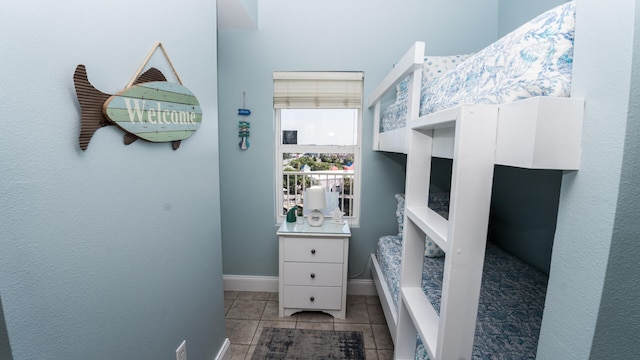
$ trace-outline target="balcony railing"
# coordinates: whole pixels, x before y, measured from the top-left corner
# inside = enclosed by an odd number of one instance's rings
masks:
[[[287,211],[295,205],[302,206],[304,190],[311,186],[317,185],[323,187],[327,192],[336,193],[337,201],[337,205],[344,214],[343,218],[354,218],[354,196],[353,192],[354,186],[354,170],[336,170],[334,171],[283,171],[283,178],[282,215],[286,215]]]

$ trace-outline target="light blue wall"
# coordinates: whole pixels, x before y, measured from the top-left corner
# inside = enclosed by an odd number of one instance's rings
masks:
[[[640,15],[640,5],[636,1],[635,8],[634,36],[633,40],[634,48],[632,66],[629,111],[626,127],[619,196],[617,202],[616,216],[613,226],[613,232],[602,297],[592,348],[591,359],[613,358],[622,359],[640,359],[640,345],[637,340],[640,329],[640,286],[638,279],[640,272],[640,248],[637,243],[640,230],[640,151],[639,141],[640,132],[640,24],[637,20]]]
[[[251,19],[253,23],[257,26],[258,22],[258,0],[242,0],[242,4],[248,15]]]
[[[591,354],[591,358],[634,358],[614,355],[623,353],[630,347],[637,347],[637,340],[629,340],[630,336],[637,338],[637,320],[635,325],[613,326],[622,318],[633,323],[634,309],[638,309],[636,277],[631,284],[619,282],[626,279],[624,272],[637,269],[638,259],[631,253],[617,257],[621,248],[629,247],[628,230],[633,234],[633,243],[637,246],[637,218],[628,218],[634,213],[624,213],[625,205],[638,199],[637,188],[628,182],[633,178],[628,172],[638,165],[638,158],[628,158],[636,154],[637,138],[629,138],[624,130],[631,128],[631,134],[637,134],[637,99],[632,99],[638,90],[631,91],[632,67],[639,61],[633,59],[634,36],[638,35],[637,29],[638,13],[636,1],[628,0],[616,2],[616,6],[597,0],[578,0],[573,74],[572,95],[586,99],[581,167],[579,171],[566,173],[563,177],[556,235],[552,257],[550,277],[538,351],[538,359],[586,359],[590,357],[597,322],[602,342],[609,336],[622,338],[626,348],[613,349],[618,343],[607,344],[604,350]],[[625,305],[612,310],[608,303],[614,295],[620,299],[633,300]],[[618,314],[615,319],[598,318],[601,309]],[[605,277],[614,288],[603,293]],[[632,334],[623,334],[629,328],[636,328]],[[629,210],[638,211],[635,203]],[[608,268],[615,272],[607,275]],[[614,331],[606,336],[604,331]],[[600,357],[595,354],[607,354]]]
[[[181,3],[171,0],[136,2],[124,0],[96,1],[30,1],[4,0],[0,12],[0,46],[2,50],[0,99],[3,127],[0,135],[0,291],[7,332],[14,360],[114,359],[175,359],[175,350],[185,338],[190,359],[213,360],[225,338],[223,307],[217,137],[216,10],[215,1],[197,0]],[[99,129],[84,152],[79,149],[80,111],[71,77],[77,64],[86,64],[90,81],[101,91],[114,94],[125,87],[156,41],[162,41],[184,84],[199,98],[204,114],[203,124],[193,137],[184,140],[179,150],[173,151],[170,144],[155,144],[139,141],[127,146],[123,145],[123,132],[112,126]],[[152,59],[172,81],[171,72],[158,51]]]
[[[640,346],[637,341],[640,328],[640,285],[637,278],[640,273],[640,248],[638,244],[638,234],[640,234],[640,187],[640,149],[638,142],[640,135],[640,24],[637,20],[640,16],[640,5],[636,1],[635,6],[633,69],[632,71],[629,112],[627,121],[620,187],[612,240],[603,293],[591,354],[592,359],[612,358],[625,359],[640,359]]]
[[[565,3],[568,0],[538,0],[534,1],[530,0],[499,0],[499,14],[498,31],[499,37],[505,35],[536,16],[558,5]]]
[[[498,0],[479,2],[470,0],[429,2],[421,1],[394,2],[381,0],[321,1],[273,0],[259,4],[259,30],[228,30],[219,32],[219,74],[221,195],[224,273],[236,275],[278,276],[278,246],[275,234],[274,175],[274,126],[272,100],[272,72],[286,70],[352,70],[365,72],[365,98],[369,97],[374,88],[390,68],[414,41],[425,40],[428,54],[446,55],[476,51],[496,40]],[[379,236],[397,233],[394,193],[403,192],[405,158],[401,155],[372,152],[372,113],[367,109],[364,113],[363,140],[362,220],[360,228],[353,229],[349,260],[349,274],[356,275],[364,270]],[[242,92],[246,91],[246,107],[251,109],[251,147],[245,151],[239,150],[237,109],[243,106]],[[370,278],[369,270],[365,270],[362,278]]]

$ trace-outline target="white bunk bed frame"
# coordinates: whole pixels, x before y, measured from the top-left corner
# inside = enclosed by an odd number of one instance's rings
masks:
[[[466,105],[418,117],[424,43],[416,42],[389,73],[375,90],[369,101],[369,108],[374,108],[374,150],[407,153],[407,165],[405,199],[405,220],[402,255],[402,274],[396,314],[390,293],[376,260],[372,254],[374,280],[395,346],[395,359],[414,359],[416,334],[420,335],[431,359],[471,359],[487,234],[494,164],[535,169],[578,170],[580,163],[584,101],[576,98],[536,97],[499,105]],[[421,284],[425,235],[429,236],[446,254],[439,316],[422,291]],[[453,158],[453,166],[448,221],[427,207],[431,157]],[[409,75],[408,119],[406,128],[379,133],[382,96]]]

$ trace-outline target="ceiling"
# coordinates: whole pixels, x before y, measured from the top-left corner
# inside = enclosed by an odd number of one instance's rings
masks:
[[[217,0],[217,25],[218,29],[257,29],[257,14],[254,19],[246,5],[250,5],[249,3],[255,4],[254,9],[256,13],[257,13],[257,0],[248,0]]]

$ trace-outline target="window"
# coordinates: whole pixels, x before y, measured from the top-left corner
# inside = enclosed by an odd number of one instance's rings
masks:
[[[274,105],[276,125],[276,192],[277,222],[284,221],[287,211],[295,205],[304,205],[304,190],[310,186],[319,184],[327,193],[327,207],[324,215],[330,217],[330,213],[337,207],[344,213],[343,217],[353,226],[359,225],[359,204],[361,163],[360,150],[362,111],[363,76],[361,72],[275,72],[273,76],[274,82]]]

